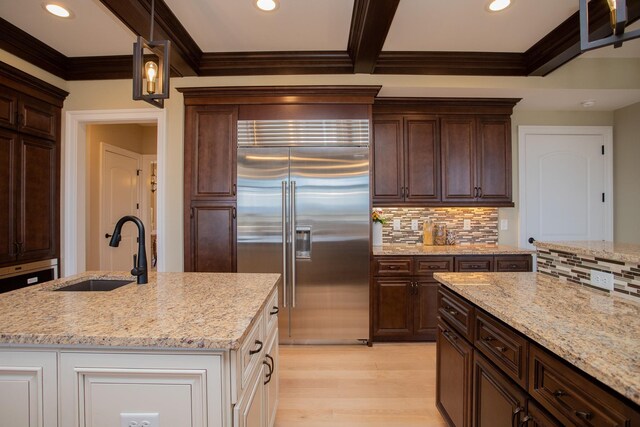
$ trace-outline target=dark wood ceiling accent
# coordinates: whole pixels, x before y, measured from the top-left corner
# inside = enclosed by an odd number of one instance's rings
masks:
[[[68,92],[61,89],[7,64],[0,62],[0,84],[10,85],[14,88],[22,92],[56,106],[63,107],[63,100],[68,96]]]
[[[353,72],[358,73],[364,73],[368,74],[373,73],[379,55],[382,49],[392,22],[400,0],[355,0],[351,23],[348,45],[348,52],[353,62]]]
[[[212,87],[206,88],[200,87],[188,88],[190,87],[176,88],[179,92],[183,93],[185,105],[220,104],[242,104],[246,105],[257,104],[372,104],[382,86],[260,86]]]
[[[68,69],[67,76],[67,80],[98,80],[121,79],[131,79],[133,72],[133,60],[131,55],[122,55],[118,56],[75,57],[67,58]]]
[[[61,78],[66,79],[66,63],[67,57],[61,53],[32,36],[0,17],[0,48],[44,70]]]
[[[581,54],[580,41],[580,30],[579,13],[577,12],[570,17],[525,52],[527,64],[527,76],[544,76]],[[591,31],[591,38],[602,38],[612,34],[609,9],[605,0],[600,1],[592,1],[588,3],[589,11],[589,27]],[[640,18],[640,1],[629,1],[628,6],[628,26]]]
[[[205,76],[240,75],[282,75],[305,74],[352,74],[352,63],[348,54],[343,51],[310,51],[306,52],[241,52],[219,53],[204,53],[199,66],[200,75]]]
[[[427,75],[483,75],[506,76],[526,76],[526,66],[524,54],[518,53],[472,52],[390,52],[381,52],[374,70],[374,74],[404,74]]]
[[[170,40],[172,45],[170,59],[172,71],[172,75],[181,76],[195,76],[199,74],[199,64],[202,52],[190,35],[163,0],[155,0],[155,29],[154,33],[155,39]],[[100,0],[111,12],[136,34],[148,39],[150,28],[150,14],[151,4],[150,0]]]
[[[399,112],[410,114],[423,114],[427,113],[448,114],[476,114],[480,111],[484,114],[504,114],[511,115],[514,107],[522,98],[444,98],[440,97],[422,98],[400,97],[376,97],[373,107],[373,113],[391,113],[396,114]]]

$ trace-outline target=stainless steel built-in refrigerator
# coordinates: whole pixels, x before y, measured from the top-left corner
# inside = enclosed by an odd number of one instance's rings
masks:
[[[238,124],[238,165],[237,272],[275,272],[283,275],[279,305],[279,310],[280,343],[347,343],[368,339],[369,331],[369,159],[369,120],[260,120],[256,121],[240,120]]]

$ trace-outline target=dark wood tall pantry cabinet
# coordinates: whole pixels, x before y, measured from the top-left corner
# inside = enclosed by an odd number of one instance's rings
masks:
[[[60,136],[61,108],[68,93],[8,65],[0,62],[0,266],[9,266],[22,263],[59,257],[60,215]]]

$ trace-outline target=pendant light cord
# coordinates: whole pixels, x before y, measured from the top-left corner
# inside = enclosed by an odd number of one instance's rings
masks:
[[[151,17],[150,32],[150,36],[149,41],[153,41],[154,27],[154,21],[155,21],[154,17],[154,13],[155,5],[154,6],[155,1],[153,0],[151,0]]]

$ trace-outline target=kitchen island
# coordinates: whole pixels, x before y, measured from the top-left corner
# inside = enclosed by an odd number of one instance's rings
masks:
[[[15,426],[120,426],[121,414],[158,414],[161,425],[176,427],[273,425],[277,395],[277,319],[278,305],[277,286],[280,276],[276,274],[189,273],[150,273],[148,284],[137,285],[132,277],[122,273],[89,272],[4,294],[0,297],[0,413]],[[84,279],[129,279],[132,283],[107,292],[67,292],[54,290],[83,280]]]
[[[510,417],[536,419],[539,425],[640,425],[640,304],[619,297],[538,273],[436,273],[433,277],[442,284],[439,291],[438,312],[440,317],[438,340],[438,405],[445,418],[456,425],[480,425],[500,425],[500,410],[509,426]],[[461,357],[457,366],[462,368],[465,385],[452,394],[450,364],[456,354]],[[496,396],[503,396],[509,403],[501,407]],[[481,398],[494,392],[491,403]],[[441,377],[440,371],[448,373]]]

